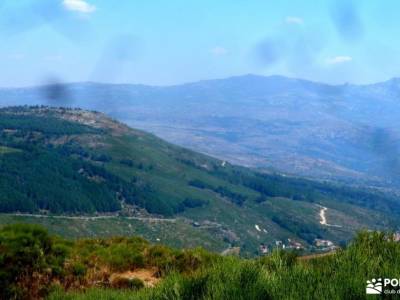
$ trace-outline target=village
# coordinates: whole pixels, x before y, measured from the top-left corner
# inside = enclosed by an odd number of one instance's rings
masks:
[[[285,240],[276,240],[274,244],[270,245],[264,244],[266,243],[261,243],[259,247],[259,255],[266,255],[277,249],[282,250],[286,250],[309,251],[328,252],[333,251],[339,248],[333,242],[329,240],[317,239],[314,240],[314,246],[306,246],[299,242],[293,239],[289,238]]]
[[[259,246],[259,255],[266,255],[270,254],[274,250],[294,250],[310,252],[319,252],[323,253],[332,252],[341,248],[330,240],[324,239],[315,239],[313,246],[305,246],[301,243],[290,238],[284,240],[276,240],[274,244],[270,245],[262,242]],[[400,231],[395,231],[392,236],[392,240],[395,242],[400,243]]]

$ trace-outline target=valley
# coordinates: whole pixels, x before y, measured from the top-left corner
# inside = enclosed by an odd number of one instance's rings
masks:
[[[100,113],[83,110],[39,106],[35,107],[13,107],[0,109],[0,145],[5,149],[15,149],[0,153],[0,213],[0,224],[25,222],[42,224],[53,233],[72,238],[123,235],[139,235],[155,243],[161,242],[174,247],[201,247],[218,252],[231,248],[238,248],[243,257],[259,256],[261,243],[273,249],[277,243],[299,245],[306,251],[318,251],[315,240],[322,239],[332,241],[337,245],[343,245],[360,229],[398,230],[400,212],[396,195],[369,188],[356,188],[333,183],[309,180],[297,177],[261,172],[238,166],[170,144],[150,134],[131,128]],[[322,215],[321,206],[327,209]]]
[[[400,1],[331,0],[327,1],[209,1],[0,0],[0,300],[330,300],[393,299],[400,294],[400,47],[398,38]]]
[[[103,112],[129,125],[152,133],[172,143],[225,160],[233,164],[256,168],[268,172],[276,172],[297,176],[304,176],[320,180],[342,181],[347,184],[372,186],[393,190],[398,188],[399,121],[400,105],[398,100],[400,81],[396,78],[383,82],[365,85],[333,85],[279,76],[246,75],[214,80],[209,80],[173,86],[155,86],[120,84],[79,83],[58,85],[61,94],[70,97],[67,104],[61,99],[48,100],[45,92],[53,86],[13,89],[0,89],[0,106],[24,104],[65,105]]]

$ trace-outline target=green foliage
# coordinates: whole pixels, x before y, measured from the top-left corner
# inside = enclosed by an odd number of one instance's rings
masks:
[[[177,271],[169,273],[156,288],[142,290],[129,294],[119,291],[99,289],[90,289],[83,293],[75,292],[67,293],[59,291],[51,295],[49,299],[156,299],[230,299],[234,300],[255,299],[366,299],[365,290],[366,280],[373,278],[397,278],[400,265],[400,244],[393,241],[390,235],[384,233],[370,232],[361,232],[347,248],[331,255],[307,260],[298,260],[294,253],[277,251],[268,256],[252,260],[246,260],[233,257],[220,257],[211,261],[204,261],[192,272],[183,272]],[[157,248],[157,254],[164,252]]]
[[[269,256],[263,256],[263,257],[259,259],[260,264],[269,272],[275,272],[283,268],[290,268],[294,266],[296,262],[297,258],[297,254],[296,253],[292,251],[276,250]]]
[[[123,271],[128,270],[131,268],[137,268],[144,267],[146,262],[145,257],[145,251],[149,246],[147,242],[140,238],[111,238],[113,239],[86,240],[78,241],[75,245],[73,254],[81,261],[85,264],[89,266],[94,259],[98,260],[109,268],[114,271]]]
[[[35,152],[27,152],[15,153],[5,156],[0,156],[0,188],[2,192],[0,196],[0,211],[7,212],[17,211],[28,212],[33,212],[39,209],[48,210],[55,213],[73,212],[115,211],[121,208],[116,198],[116,193],[124,182],[100,168],[82,161],[70,159],[53,151],[39,150]],[[96,176],[107,179],[108,183],[90,180]],[[84,174],[78,171],[85,170]]]
[[[11,226],[6,226],[0,230],[0,299],[23,298],[29,295],[36,298],[46,292],[47,284],[56,276],[61,274],[63,269],[64,261],[68,253],[68,248],[61,242],[49,236],[47,232],[41,227],[33,225],[18,224]]]
[[[102,256],[105,262],[114,270],[125,270],[130,267],[134,266],[135,267],[143,267],[144,263],[144,257],[142,253],[135,247],[132,249],[131,247],[127,247],[127,245],[121,244],[117,244],[115,245],[111,245],[107,250],[107,254]]]
[[[22,133],[39,132],[46,134],[53,135],[77,134],[102,132],[91,127],[61,119],[57,116],[52,115],[51,109],[43,108],[42,113],[46,113],[46,119],[42,116],[34,115],[31,113],[31,109],[27,107],[13,107],[7,108],[0,109],[0,131],[4,129],[21,131]]]
[[[119,277],[115,279],[114,279],[112,283],[112,287],[114,288],[125,289],[138,290],[144,288],[144,284],[143,281],[138,278],[129,278]]]
[[[83,264],[80,262],[76,262],[71,266],[72,270],[72,275],[79,279],[84,277],[86,275],[87,271],[87,267]]]
[[[84,111],[43,107],[15,107],[0,109],[0,148],[7,149],[7,155],[0,155],[0,212],[35,212],[39,210],[47,210],[54,213],[101,212],[112,212],[120,209],[120,200],[124,199],[126,203],[138,205],[153,213],[169,216],[190,209],[209,206],[211,190],[213,199],[224,198],[241,207],[253,199],[255,203],[263,203],[269,197],[283,197],[295,200],[311,202],[333,199],[386,212],[400,212],[396,200],[380,193],[347,188],[300,179],[268,174],[262,174],[230,165],[223,167],[218,161],[194,152],[170,145],[150,135],[140,133],[140,140],[135,131],[120,135],[112,135],[112,129],[106,127],[96,128],[74,121]],[[73,114],[72,120],[67,117]],[[97,144],[103,146],[88,146]]]
[[[400,212],[397,196],[388,195],[378,191],[371,189],[349,187],[343,185],[324,182],[324,183],[301,178],[281,176],[274,174],[266,174],[253,172],[244,168],[230,169],[218,167],[209,173],[221,177],[233,184],[240,185],[258,192],[264,198],[256,198],[255,201],[259,203],[264,201],[266,197],[283,197],[298,201],[315,202],[325,200],[334,199],[339,202],[343,202],[361,206],[384,212]],[[203,188],[209,188],[208,186],[196,181],[190,183],[199,186],[203,185]]]
[[[316,237],[322,237],[336,242],[348,240],[357,229],[366,227],[374,229],[395,228],[398,224],[399,207],[397,198],[375,191],[358,189],[271,174],[263,174],[256,171],[227,164],[204,155],[166,143],[152,135],[126,127],[100,114],[85,111],[42,107],[17,107],[1,109],[0,144],[1,153],[0,158],[0,212],[11,213],[19,212],[75,215],[105,213],[127,216],[132,212],[131,205],[143,208],[152,214],[173,217],[177,215],[201,224],[200,228],[192,228],[195,237],[183,237],[193,246],[203,244],[208,247],[217,240],[221,248],[233,242],[242,245],[241,254],[249,257],[255,255],[260,242],[271,244],[276,239],[292,237],[310,245]],[[343,230],[331,230],[319,225],[316,204],[327,206],[331,212],[339,216]],[[88,227],[80,226],[81,231],[76,230],[75,220],[71,220],[70,226],[57,232],[72,232],[83,237],[83,231],[92,236],[104,233],[91,221]],[[260,236],[261,240],[250,229],[256,223],[265,227],[271,234]],[[182,244],[184,240],[170,234],[167,242],[172,241],[171,245]],[[113,230],[107,231],[107,235],[127,233],[122,229],[116,229],[117,225],[112,225]],[[145,234],[154,239],[154,231],[147,225]],[[50,218],[39,222],[50,224],[56,222]],[[166,228],[161,224],[156,224],[157,229]],[[208,230],[204,224],[217,227]],[[138,233],[133,227],[129,232]],[[102,220],[103,224],[112,220]]]

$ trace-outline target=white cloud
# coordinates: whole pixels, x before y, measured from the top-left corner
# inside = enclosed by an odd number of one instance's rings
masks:
[[[225,48],[220,46],[217,46],[210,50],[210,51],[213,55],[218,56],[222,56],[227,54],[228,52],[229,51]]]
[[[288,16],[285,18],[285,22],[288,24],[292,24],[301,25],[305,22],[304,21],[302,18],[293,16]]]
[[[87,14],[90,13],[94,12],[96,9],[96,7],[95,6],[88,3],[84,0],[63,0],[63,5],[67,10],[74,11]]]
[[[326,61],[327,64],[339,64],[348,62],[352,61],[352,57],[348,56],[336,56],[334,57],[328,58]]]

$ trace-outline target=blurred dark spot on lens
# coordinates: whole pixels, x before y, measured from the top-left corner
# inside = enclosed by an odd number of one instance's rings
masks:
[[[69,106],[73,104],[73,101],[70,90],[69,90],[68,86],[60,81],[52,79],[47,82],[42,88],[42,92],[47,104],[55,106]]]
[[[385,128],[377,128],[372,132],[371,137],[371,148],[374,153],[382,160],[382,166],[390,177],[395,180],[399,182],[400,168],[400,155],[399,140],[399,136],[390,130]]]
[[[343,0],[339,1],[336,1],[332,9],[331,13],[333,22],[337,31],[343,40],[348,42],[352,42],[357,41],[362,38],[364,31],[363,25],[358,11],[353,1],[349,0]]]
[[[256,47],[255,50],[257,59],[265,66],[269,66],[274,64],[281,60],[282,56],[283,57],[285,46],[283,42],[277,39],[267,38],[259,43]]]

